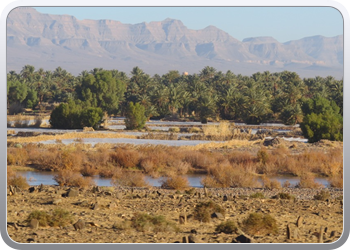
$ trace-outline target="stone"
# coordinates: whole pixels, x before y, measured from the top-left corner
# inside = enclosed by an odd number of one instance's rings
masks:
[[[95,210],[99,209],[99,207],[100,207],[98,202],[97,201],[94,205],[93,203],[92,209]]]
[[[297,227],[301,227],[303,223],[303,217],[299,216],[296,223]]]
[[[291,229],[289,224],[286,226],[287,228],[286,232],[287,230],[287,239],[291,239]]]
[[[180,214],[179,217],[179,223],[182,224],[186,224],[187,220],[187,219],[186,215],[182,214]]]
[[[223,197],[223,201],[228,201],[228,199],[227,195],[224,195]]]
[[[61,195],[64,197],[77,197],[79,195],[79,191],[76,189],[70,189],[65,193]]]
[[[30,193],[32,193],[36,191],[37,191],[35,187],[31,187],[28,189]]]
[[[191,235],[189,236],[188,237],[188,243],[196,243],[197,240],[195,236]]]
[[[85,222],[80,219],[74,224],[73,223],[73,227],[76,229],[74,230],[81,230],[85,228]]]
[[[245,235],[242,234],[237,237],[233,239],[232,243],[254,243],[252,238],[249,237]]]
[[[39,226],[39,221],[36,219],[32,219],[29,224],[29,227],[32,229],[37,229]]]
[[[182,240],[182,243],[189,243],[188,237],[186,236],[184,236]]]
[[[197,231],[195,229],[191,229],[190,233],[191,232],[193,234],[197,234]]]
[[[224,217],[221,213],[217,212],[213,212],[215,213],[211,214],[211,218],[216,218],[222,220],[224,219]]]

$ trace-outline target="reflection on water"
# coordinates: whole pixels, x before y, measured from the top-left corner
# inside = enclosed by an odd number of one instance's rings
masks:
[[[82,143],[90,144],[93,146],[98,143],[113,143],[134,144],[138,145],[143,144],[162,145],[173,146],[192,146],[200,144],[210,143],[214,141],[192,140],[164,140],[142,139],[120,138],[84,138]],[[62,143],[66,144],[75,143],[74,139],[61,139]],[[47,141],[42,141],[39,143],[48,144],[53,144],[57,142],[54,140],[45,140]]]
[[[18,172],[23,176],[27,178],[29,185],[40,185],[41,183],[45,185],[57,185],[56,181],[53,180],[54,172],[43,172],[23,171]],[[193,174],[191,175],[186,175],[187,178],[191,187],[203,187],[201,181],[206,175],[197,175]],[[278,180],[282,186],[284,182],[288,181],[294,187],[299,181],[299,177],[286,177],[276,176],[274,177],[270,177],[271,180]],[[98,186],[111,186],[111,178],[103,178],[96,176],[92,178]],[[151,186],[157,187],[161,186],[161,181],[165,179],[164,177],[157,178],[153,178],[147,175],[146,180]],[[329,181],[325,178],[315,178],[315,181],[327,187],[329,186]],[[260,183],[262,181],[259,179]]]

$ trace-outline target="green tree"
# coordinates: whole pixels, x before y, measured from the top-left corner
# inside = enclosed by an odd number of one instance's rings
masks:
[[[325,139],[341,141],[343,140],[343,119],[340,113],[340,108],[333,102],[321,97],[315,97],[317,98],[311,99],[303,105],[303,109],[304,117],[303,121],[300,125],[304,136],[308,138],[309,142],[316,142],[322,139]]]
[[[116,113],[119,105],[119,103],[122,99],[126,88],[125,83],[119,80],[114,79],[110,71],[101,70],[97,70],[94,74],[87,74],[82,80],[81,86],[78,91],[79,93],[78,98],[83,101],[89,106],[92,107],[98,107],[105,111],[109,114]]]
[[[129,102],[128,106],[127,106],[125,123],[126,127],[127,130],[140,129],[144,128],[146,122],[145,111],[145,107],[138,103]]]

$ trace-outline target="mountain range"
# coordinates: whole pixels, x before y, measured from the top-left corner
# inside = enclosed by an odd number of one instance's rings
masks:
[[[285,70],[294,71],[303,77],[326,76],[330,75],[339,79],[343,78],[343,35],[332,37],[314,36],[282,43],[271,37],[259,37],[247,38],[242,41],[238,40],[212,25],[200,30],[189,30],[180,20],[168,19],[148,23],[126,24],[112,20],[79,20],[69,15],[53,15],[40,13],[33,8],[25,7],[20,7],[11,11],[7,19],[7,71],[14,70],[18,73],[26,63],[32,65],[37,69],[53,70],[59,66],[71,73],[77,75],[84,70],[90,70],[94,68],[115,69],[129,73],[136,65],[149,74],[163,74],[171,70],[176,70],[180,72],[197,73],[206,66],[210,66],[224,72],[230,70],[236,74],[250,75],[259,71],[279,72]]]

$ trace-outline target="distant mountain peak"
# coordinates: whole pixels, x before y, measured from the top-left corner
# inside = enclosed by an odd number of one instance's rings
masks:
[[[262,36],[260,37],[252,37],[243,39],[242,42],[259,43],[278,43],[278,41],[272,37],[268,36]]]

